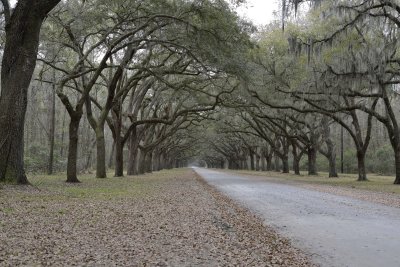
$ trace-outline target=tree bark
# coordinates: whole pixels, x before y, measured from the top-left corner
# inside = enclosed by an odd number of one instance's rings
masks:
[[[358,177],[358,181],[367,181],[366,167],[365,164],[365,152],[361,151],[357,151],[358,169],[359,174]]]
[[[255,156],[256,165],[255,163],[256,166],[255,167],[256,171],[260,171],[261,170],[260,166],[260,162],[261,158],[260,153],[259,151],[256,151]]]
[[[289,173],[289,163],[287,155],[286,157],[282,157],[282,172],[285,173]]]
[[[274,169],[276,172],[280,172],[281,168],[280,170],[279,158],[277,154],[275,152],[274,161]]]
[[[66,114],[68,113],[64,112],[63,117],[62,123],[61,136],[61,140],[60,157],[62,157],[63,159],[64,155],[64,149],[65,147],[64,142],[65,132],[65,128]]]
[[[332,153],[331,153],[328,159],[329,163],[329,178],[336,178],[338,177],[336,165],[336,153],[334,152]]]
[[[124,145],[120,136],[117,136],[115,142],[115,177],[123,177],[123,149]]]
[[[396,175],[395,179],[394,184],[400,184],[400,147],[398,147],[395,151],[395,167]]]
[[[143,149],[143,151],[141,148],[140,153],[139,160],[138,173],[139,174],[144,174],[146,171],[146,163],[147,151]],[[173,167],[175,167],[174,165]]]
[[[107,177],[106,170],[106,152],[105,143],[104,130],[104,126],[99,125],[101,126],[96,128],[96,178],[105,178]]]
[[[301,157],[298,155],[297,150],[294,145],[293,148],[293,152],[292,150],[293,158],[293,170],[296,175],[300,175],[300,163]]]
[[[263,152],[262,151],[260,160],[261,164],[261,171],[266,171],[267,169],[266,163],[266,159]]]
[[[124,142],[122,134],[122,124],[121,107],[119,106],[115,106],[113,112],[112,110],[113,122],[113,135],[115,146],[115,177],[123,177],[123,155],[123,151],[125,143]]]
[[[328,159],[329,165],[329,178],[333,178],[338,177],[337,171],[336,168],[336,156],[335,147],[333,143],[330,139],[330,138],[325,141],[325,142],[327,145],[327,149],[326,151],[320,150],[321,154],[322,154]]]
[[[327,141],[324,142],[327,144],[327,149],[325,150],[324,151],[321,147],[320,149],[320,153],[325,156],[328,160],[329,164],[329,178],[339,177],[338,176],[336,168],[336,156],[335,147],[332,141],[330,139]]]
[[[255,169],[255,156],[253,151],[250,151],[249,155],[250,159],[250,167],[253,172]]]
[[[335,144],[332,139],[330,129],[329,122],[327,118],[326,118],[321,121],[322,127],[322,136],[326,145],[326,150],[322,147],[318,147],[321,154],[325,156],[328,160],[329,164],[329,176],[330,178],[334,177],[338,177],[338,176],[336,168],[336,153]],[[343,134],[343,128],[342,126],[341,131]],[[354,116],[353,119],[354,121]]]
[[[157,152],[154,157],[156,162],[156,166],[155,170],[160,171],[164,169],[163,162],[163,153],[161,151],[157,151]]]
[[[266,171],[272,171],[273,167],[272,160],[272,156],[270,157],[266,157],[266,164],[267,162],[266,167]]]
[[[112,168],[114,163],[114,156],[115,146],[115,142],[114,140],[112,145],[109,159],[108,168]]]
[[[173,164],[174,160],[170,158],[168,158],[167,161],[167,169],[173,169]],[[208,166],[205,167],[208,168]]]
[[[224,158],[223,169],[229,169],[229,164],[230,166],[229,161],[227,158]]]
[[[85,150],[87,155],[86,162],[84,169],[86,171],[88,171],[88,173],[91,173],[90,170],[92,166],[92,162],[93,150],[96,145],[96,140],[92,141],[90,139],[90,135],[88,138],[88,144],[86,149]]]
[[[138,173],[138,154],[139,144],[139,140],[137,140],[136,130],[133,130],[129,138],[129,156],[127,172],[128,175],[137,175]]]
[[[300,175],[301,174],[300,171],[300,161],[297,157],[296,160],[294,157],[293,162],[293,168],[294,172],[296,175]]]
[[[12,14],[10,14],[9,6],[3,6],[3,10],[6,20],[5,35],[5,45],[3,56],[1,71],[0,119],[0,180],[21,184],[27,184],[28,182],[24,168],[24,129],[28,90],[36,63],[36,59],[39,42],[39,36],[42,23],[47,14],[57,5],[60,0],[49,0],[45,1],[33,0],[19,0]]]
[[[129,175],[137,175],[138,173],[138,148],[137,146],[135,147],[131,147],[129,153],[128,168],[127,173]]]
[[[55,89],[56,91],[55,85],[53,84],[51,95],[50,104],[50,109],[49,138],[49,152],[48,167],[47,174],[49,175],[53,174],[54,164],[54,155],[55,135],[55,114],[56,104],[55,106],[56,100],[56,94]],[[55,76],[54,78],[54,82],[55,82]]]
[[[160,155],[157,151],[155,151],[153,152],[153,156],[152,167],[153,171],[159,171]]]
[[[78,183],[80,182],[77,177],[77,169],[78,147],[78,134],[79,126],[82,115],[81,113],[77,113],[75,114],[70,114],[69,137],[68,161],[67,166],[67,181],[65,182],[74,183]]]
[[[293,165],[293,170],[296,175],[300,175],[300,161],[302,156],[302,152],[298,153],[297,148],[297,146],[296,141],[292,141],[292,147]]]
[[[152,167],[153,165],[153,155],[152,151],[150,151],[146,153],[145,162],[145,172],[148,173],[152,173],[153,169]],[[178,167],[180,167],[179,165]]]
[[[159,171],[160,171],[166,168],[165,163],[165,157],[164,153],[161,153],[159,159]]]
[[[308,174],[311,175],[315,175],[319,174],[317,172],[316,162],[317,156],[317,151],[314,146],[307,148],[308,160]]]

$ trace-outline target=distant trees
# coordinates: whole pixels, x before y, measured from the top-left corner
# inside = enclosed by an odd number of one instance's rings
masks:
[[[316,156],[319,151],[329,161],[329,177],[336,177],[336,144],[338,138],[331,135],[342,127],[353,142],[358,165],[359,181],[367,180],[367,168],[366,163],[367,151],[376,128],[383,127],[387,130],[388,142],[393,148],[396,175],[395,184],[400,183],[400,161],[398,130],[398,120],[399,112],[394,106],[397,100],[399,78],[398,59],[398,16],[399,6],[391,1],[365,0],[352,2],[348,1],[335,2],[325,1],[283,1],[284,32],[278,22],[267,25],[257,38],[258,48],[252,51],[247,63],[247,79],[243,79],[241,97],[235,96],[224,105],[229,108],[240,109],[242,114],[235,125],[229,124],[230,131],[253,135],[271,147],[276,157],[281,159],[283,173],[288,171],[288,157],[293,163],[294,173],[299,173],[299,162],[303,153],[308,155],[308,174],[316,174]],[[317,4],[299,24],[289,22],[291,8],[296,8],[303,2],[312,2]],[[290,156],[288,147],[293,148]],[[237,143],[243,138],[236,137]]]
[[[238,18],[232,12],[228,4],[223,1],[213,3],[206,1],[196,2],[176,1],[168,2],[155,0],[144,3],[140,1],[97,1],[88,2],[73,1],[61,4],[50,16],[44,32],[43,48],[40,52],[40,61],[46,67],[38,80],[51,84],[56,84],[57,94],[70,116],[67,182],[79,182],[77,176],[79,129],[81,120],[86,117],[89,124],[94,131],[96,147],[96,178],[106,178],[106,149],[105,128],[107,124],[113,139],[113,156],[115,160],[115,176],[123,176],[124,164],[124,148],[128,145],[128,175],[153,171],[153,159],[157,158],[158,169],[161,155],[156,155],[157,151],[164,150],[162,158],[166,160],[165,150],[161,146],[181,130],[192,126],[192,122],[204,117],[218,105],[222,95],[229,93],[234,86],[233,76],[239,72],[240,66],[235,60],[241,54],[245,53],[249,44],[246,25],[239,25]],[[57,72],[57,80],[48,80],[49,72]]]
[[[114,176],[134,175],[187,164],[189,158],[196,158],[209,166],[239,169],[291,171],[299,176],[301,170],[307,170],[309,175],[316,175],[321,168],[329,172],[329,177],[337,177],[337,154],[345,165],[358,173],[358,180],[365,181],[369,171],[387,172],[368,162],[369,157],[381,162],[391,157],[392,164],[380,164],[393,168],[396,174],[395,184],[400,184],[400,131],[398,123],[400,112],[397,106],[400,78],[398,43],[399,5],[393,1],[375,0],[340,1],[282,1],[282,21],[272,22],[254,35],[254,46],[248,34],[254,31],[253,26],[237,17],[231,6],[243,1],[121,1],[30,1],[20,0],[12,12],[7,1],[2,1],[6,40],[3,59],[0,105],[0,180],[27,183],[23,162],[24,153],[23,128],[27,102],[30,98],[25,148],[27,164],[49,172],[67,168],[67,182],[79,182],[78,173],[94,168],[99,179],[107,176],[107,165],[114,168]],[[298,7],[305,2],[313,3],[307,14],[300,14]],[[32,74],[35,81],[29,90],[29,84]],[[15,33],[25,31],[27,39]],[[36,54],[40,60],[35,73]],[[45,18],[41,38],[39,43],[39,33]]]

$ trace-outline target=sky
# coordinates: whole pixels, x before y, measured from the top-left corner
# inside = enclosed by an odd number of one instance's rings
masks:
[[[259,25],[263,25],[267,24],[274,19],[273,11],[279,11],[279,0],[247,0],[247,4],[242,7],[238,8],[238,14],[251,20],[254,24]]]

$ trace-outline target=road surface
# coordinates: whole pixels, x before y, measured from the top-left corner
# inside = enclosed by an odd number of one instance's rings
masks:
[[[346,197],[305,189],[291,185],[269,182],[249,176],[232,174],[205,169],[195,168],[196,172],[200,175],[210,184],[251,210],[264,219],[266,224],[272,226],[281,234],[291,240],[294,245],[309,253],[314,261],[322,266],[359,267],[376,266],[383,267],[400,267],[400,209]]]

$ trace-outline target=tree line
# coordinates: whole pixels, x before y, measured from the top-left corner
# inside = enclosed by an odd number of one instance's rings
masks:
[[[236,15],[233,5],[244,1],[173,1],[73,0],[65,2],[55,0],[37,1],[19,0],[14,9],[4,0],[2,18],[4,39],[0,107],[0,180],[27,183],[24,162],[29,170],[53,172],[67,170],[67,182],[79,182],[78,173],[94,169],[98,178],[106,178],[107,167],[114,169],[114,176],[133,175],[168,168],[184,166],[193,161],[205,161],[209,167],[228,167],[234,169],[274,170],[299,174],[305,167],[310,175],[317,174],[321,155],[325,160],[330,177],[338,177],[338,167],[342,168],[350,159],[355,161],[359,181],[367,180],[367,172],[391,167],[396,176],[394,183],[400,185],[400,132],[397,118],[400,114],[397,107],[399,75],[398,31],[400,5],[395,1],[377,0],[325,1],[282,0],[280,18],[256,31],[255,26]],[[371,168],[367,161],[371,148],[383,164]],[[393,158],[393,164],[388,164],[388,158]],[[338,165],[338,151],[342,160]]]
[[[216,137],[207,144],[216,153],[211,157],[203,156],[209,165],[237,169],[247,168],[255,170],[275,170],[289,173],[289,160],[294,174],[300,174],[300,161],[306,156],[308,175],[317,175],[317,154],[323,156],[328,163],[327,171],[330,177],[337,177],[337,158],[338,144],[343,154],[343,134],[352,141],[350,145],[357,161],[358,181],[367,181],[367,171],[366,156],[371,143],[378,149],[377,144],[390,148],[387,158],[381,159],[381,163],[386,166],[392,165],[393,169],[383,171],[395,174],[394,184],[400,184],[400,141],[398,99],[399,70],[398,32],[400,5],[395,1],[313,1],[307,14],[287,15],[282,21],[270,23],[256,35],[257,48],[250,51],[246,68],[248,74],[242,77],[240,89],[225,103],[227,120],[216,128]],[[291,2],[296,8],[306,1]],[[290,10],[289,2],[282,7]],[[331,134],[341,132],[341,138]],[[391,157],[394,164],[387,164]],[[384,140],[380,142],[372,139]]]
[[[66,163],[60,165],[67,170],[67,182],[79,182],[78,172],[88,168],[95,161],[96,177],[105,179],[107,165],[113,165],[115,176],[132,175],[183,165],[194,141],[193,128],[209,117],[219,104],[222,98],[236,87],[235,76],[240,67],[234,56],[243,53],[250,43],[249,36],[252,27],[240,19],[233,11],[232,5],[224,1],[104,1],[36,1],[37,8],[30,9],[28,1],[21,0],[12,11],[7,1],[3,1],[6,44],[4,51],[2,72],[12,76],[11,86],[3,77],[1,107],[0,148],[1,152],[0,180],[28,183],[24,167],[24,139],[25,113],[29,96],[28,128],[25,137],[28,162],[35,163],[40,152],[49,151],[47,171],[51,174],[57,166],[57,159],[67,158]],[[7,38],[21,38],[19,32],[30,28],[35,39],[13,40]],[[26,18],[38,19],[38,14],[42,15],[36,26]],[[4,65],[9,63],[16,70],[8,70]],[[28,69],[25,78],[17,73]],[[18,43],[31,49],[17,47]],[[32,87],[28,87],[31,75]],[[40,145],[48,143],[48,148]],[[25,17],[18,17],[19,12]],[[23,62],[16,62],[16,57]],[[82,120],[85,126],[82,130]]]

